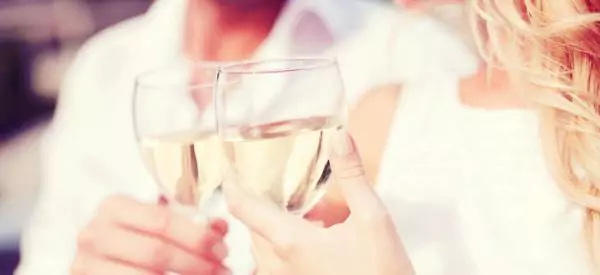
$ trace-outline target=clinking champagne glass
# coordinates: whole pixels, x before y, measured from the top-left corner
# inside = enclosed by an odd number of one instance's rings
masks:
[[[189,63],[183,62],[175,65],[168,66],[142,74],[136,79],[133,109],[135,131],[144,164],[157,183],[172,207],[197,220],[206,220],[198,211],[211,196],[216,188],[221,184],[223,172],[223,151],[217,135],[213,103],[214,83],[218,65],[213,63]]]
[[[302,215],[309,211],[320,199],[328,182],[332,180],[329,162],[331,142],[334,135],[340,135],[346,120],[346,109],[342,79],[335,59],[321,58],[297,58],[278,60],[252,61],[233,64],[220,68],[217,75],[215,99],[219,135],[222,141],[229,172],[233,180],[244,189],[273,203],[285,211],[295,214]]]

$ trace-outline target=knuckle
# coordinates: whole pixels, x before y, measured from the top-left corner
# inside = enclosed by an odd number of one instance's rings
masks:
[[[80,232],[77,237],[77,242],[79,249],[84,250],[95,250],[96,248],[96,241],[97,237],[94,231],[88,227],[87,227],[80,231]]]
[[[150,264],[154,269],[161,270],[165,270],[170,267],[173,257],[173,252],[171,248],[164,242],[158,242],[151,247],[148,251],[147,257]]]
[[[341,169],[337,176],[338,180],[342,180],[351,179],[362,176],[365,173],[364,168],[360,162],[356,161],[352,161],[343,169]]]
[[[234,199],[236,200],[228,200],[227,203],[229,211],[235,216],[236,215],[240,213],[244,206],[243,200],[239,199]]]
[[[197,260],[191,260],[189,261],[183,262],[179,268],[181,274],[217,274],[218,269],[216,263],[206,262],[201,261]]]
[[[237,198],[236,199],[227,201],[227,206],[231,212],[237,212],[242,208],[244,204],[242,200],[243,199]]]
[[[155,207],[152,211],[152,223],[149,229],[152,233],[161,236],[167,235],[170,229],[173,217],[171,212],[167,208],[161,207]]]
[[[391,218],[388,212],[388,211],[379,208],[377,209],[372,210],[374,211],[369,211],[369,214],[359,216],[359,222],[363,225],[371,227],[387,226],[391,222]]]
[[[124,211],[124,209],[128,209],[127,203],[129,199],[123,196],[118,196],[116,195],[108,197],[102,201],[100,203],[95,213],[94,221],[98,222],[112,219],[119,211]]]
[[[297,243],[295,238],[290,234],[281,234],[273,238],[273,244],[277,254],[281,255],[282,256],[290,256],[296,252],[298,248],[298,243]]]
[[[195,237],[194,246],[195,251],[200,252],[209,252],[209,251],[213,246],[217,244],[219,240],[209,231],[203,231]]]
[[[112,196],[108,197],[101,202],[99,208],[99,212],[102,213],[110,212],[113,208],[118,208],[118,206],[123,204],[127,199],[125,197],[114,195],[116,196]]]

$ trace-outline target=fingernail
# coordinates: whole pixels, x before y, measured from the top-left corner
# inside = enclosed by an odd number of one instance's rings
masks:
[[[340,130],[339,132],[333,135],[332,140],[332,145],[334,154],[338,156],[343,157],[351,154],[355,152],[355,147],[354,142],[351,137],[346,130]]]
[[[168,201],[166,197],[164,195],[160,195],[158,199],[158,204],[162,206],[168,205]]]
[[[220,243],[216,243],[212,248],[212,253],[218,260],[222,260],[226,258],[228,254],[228,252],[227,248],[224,244]]]
[[[221,218],[213,218],[209,219],[209,227],[213,230],[217,231],[219,234],[224,235],[228,233],[229,229],[229,227],[227,221]]]

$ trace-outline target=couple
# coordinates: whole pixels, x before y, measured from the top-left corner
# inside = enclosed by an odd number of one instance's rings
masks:
[[[279,211],[228,183],[223,187],[233,221],[217,219],[202,227],[170,212],[151,185],[136,154],[130,121],[128,95],[133,77],[153,62],[172,59],[179,50],[159,42],[181,38],[174,32],[156,30],[174,18],[159,16],[158,8],[194,22],[193,11],[222,8],[231,13],[255,10],[235,17],[242,21],[266,17],[264,28],[255,27],[240,36],[219,37],[218,44],[208,36],[181,42],[189,58],[231,60],[255,56],[262,58],[301,54],[326,47],[344,35],[353,19],[320,20],[319,14],[344,13],[329,1],[186,1],[188,8],[170,6],[175,0],[160,0],[144,19],[132,21],[93,40],[80,54],[65,85],[64,96],[47,145],[47,176],[38,210],[24,238],[24,257],[18,274],[194,274],[244,274],[244,233],[237,220],[251,230],[257,271],[261,274],[580,274],[597,274],[600,267],[600,200],[599,132],[600,124],[598,52],[598,4],[581,0],[542,0],[532,1],[472,0],[465,4],[472,19],[472,34],[488,62],[473,71],[468,43],[461,43],[448,23],[425,13],[414,15],[388,13],[386,9],[348,1],[343,4],[363,15],[372,36],[359,36],[339,50],[340,66],[350,94],[349,135],[333,142],[332,168],[337,184],[332,186],[321,203],[303,220]],[[218,13],[208,13],[202,23],[186,22],[189,33],[203,34]],[[108,67],[114,59],[137,55],[139,63]],[[243,28],[244,24],[234,20],[223,26]],[[299,2],[315,8],[298,12]],[[145,35],[130,35],[133,28]],[[378,87],[366,95],[359,91]],[[222,262],[230,253],[229,266]],[[289,33],[285,24],[295,26]]]

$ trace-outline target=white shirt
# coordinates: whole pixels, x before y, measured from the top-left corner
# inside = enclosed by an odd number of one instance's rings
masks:
[[[564,275],[568,274],[587,275],[595,274],[590,263],[583,233],[584,210],[568,200],[556,184],[547,168],[540,139],[538,117],[533,110],[484,110],[465,106],[459,99],[459,76],[452,70],[442,71],[412,80],[404,85],[381,164],[376,190],[387,207],[418,275]]]
[[[181,57],[185,0],[160,0],[143,16],[120,24],[94,37],[83,47],[65,80],[56,116],[43,144],[43,181],[37,210],[22,240],[22,259],[17,275],[50,275],[67,274],[75,252],[77,232],[92,218],[99,203],[109,195],[125,194],[145,202],[156,202],[158,195],[157,188],[141,163],[133,131],[131,109],[134,78],[141,73]],[[257,53],[256,58],[270,58],[323,53],[328,50],[338,56],[350,103],[359,98],[362,92],[373,86],[391,81],[398,81],[411,75],[424,74],[435,67],[430,63],[458,64],[464,59],[445,46],[450,39],[445,31],[438,28],[408,27],[406,31],[396,34],[394,30],[398,17],[393,10],[377,4],[344,0],[294,0],[289,3],[270,35]],[[233,225],[227,241],[231,248],[229,265],[235,274],[249,274],[253,264],[249,254],[247,234],[242,226]],[[394,62],[390,61],[389,41],[394,42]],[[337,43],[348,38],[349,42]]]

